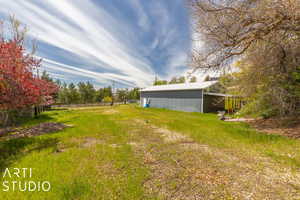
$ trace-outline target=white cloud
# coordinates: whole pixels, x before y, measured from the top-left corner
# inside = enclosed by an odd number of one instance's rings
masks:
[[[111,83],[111,80],[117,81],[123,84],[131,86],[135,86],[131,83],[134,81],[133,78],[125,76],[115,74],[111,73],[104,73],[106,72],[100,73],[96,72],[68,65],[56,62],[51,60],[45,59],[43,59],[45,67],[49,69],[55,70],[57,71],[64,72],[82,77],[86,77],[91,78],[96,82],[103,84]]]
[[[47,44],[64,50],[75,56],[74,59],[82,59],[83,63],[93,64],[95,71],[91,71],[89,66],[73,66],[45,58],[45,68],[75,75],[81,77],[87,77],[93,79],[100,84],[104,84],[111,80],[115,80],[123,84],[131,86],[135,85],[142,86],[148,85],[153,81],[155,73],[149,59],[140,54],[137,50],[136,46],[139,42],[135,37],[134,31],[130,29],[128,21],[121,19],[117,19],[110,13],[104,9],[96,5],[90,0],[71,0],[73,1],[65,0],[32,1],[16,0],[12,1],[0,0],[1,5],[0,9],[0,13],[14,13],[18,19],[27,24],[30,28],[30,35]],[[159,3],[155,3],[155,12],[161,15],[160,26],[165,28],[157,31],[166,38],[163,42],[165,46],[172,42],[174,31],[167,31],[170,21],[168,15],[168,11]],[[136,10],[139,17],[138,24],[144,31],[149,30],[150,26],[149,17],[138,0],[130,1]],[[182,63],[182,54],[179,60],[175,54],[175,58],[171,63],[178,62]],[[177,64],[170,64],[169,68]],[[105,71],[114,71],[114,73],[109,73]]]
[[[150,28],[150,24],[149,19],[142,5],[141,6],[141,1],[139,0],[132,0],[127,2],[129,3],[134,7],[136,11],[138,16],[139,16],[138,23],[138,24],[142,29],[144,31],[148,31]]]

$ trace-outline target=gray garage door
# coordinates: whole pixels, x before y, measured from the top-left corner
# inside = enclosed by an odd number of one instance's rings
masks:
[[[173,110],[185,111],[190,112],[202,112],[202,90],[189,90],[185,91],[166,91],[146,92],[142,92],[141,95],[141,102],[144,102],[144,99],[147,99],[150,103],[150,107],[161,108],[165,108]]]

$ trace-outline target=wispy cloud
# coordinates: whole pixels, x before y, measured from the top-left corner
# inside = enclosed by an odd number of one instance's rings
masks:
[[[89,80],[101,86],[108,84],[113,80],[124,86],[145,86],[151,84],[156,74],[169,77],[184,70],[176,66],[184,66],[189,48],[189,33],[187,17],[180,0],[158,1],[150,0],[148,4],[137,0],[119,2],[121,1],[104,1],[74,0],[45,1],[35,0],[16,0],[12,1],[0,0],[1,5],[0,10],[1,15],[15,14],[17,18],[30,27],[29,35],[41,42],[42,50],[38,55],[44,57],[44,68],[58,78],[63,78],[68,82],[73,81]]]

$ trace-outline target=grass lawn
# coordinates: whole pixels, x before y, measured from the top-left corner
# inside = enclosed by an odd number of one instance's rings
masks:
[[[131,104],[125,106],[80,108],[64,110],[55,110],[43,113],[38,119],[34,119],[24,122],[24,126],[32,126],[42,122],[60,122],[71,126],[62,131],[29,138],[13,139],[6,141],[0,140],[0,167],[2,171],[7,168],[32,168],[32,177],[25,177],[2,178],[0,188],[0,199],[154,199],[300,199],[300,141],[272,135],[263,134],[251,129],[245,124],[236,122],[232,123],[219,121],[214,114],[187,113],[160,109],[143,109]],[[48,192],[26,192],[18,191],[18,184],[16,191],[12,191],[12,181],[20,181],[22,185],[30,180],[35,181],[49,181],[52,189]],[[10,191],[4,193],[2,181],[9,181]]]

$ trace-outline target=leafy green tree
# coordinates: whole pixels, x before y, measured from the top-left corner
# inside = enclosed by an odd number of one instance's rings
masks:
[[[91,83],[87,82],[79,82],[76,87],[75,83],[70,83],[68,86],[65,82],[62,85],[60,81],[60,89],[58,94],[57,103],[66,104],[91,103],[104,102],[105,97],[109,97],[112,100],[108,102],[112,102],[113,100],[122,102],[129,100],[138,100],[140,95],[139,88],[127,89],[118,89],[114,98],[116,99],[113,99],[113,94],[111,86],[107,87],[101,88],[97,90],[94,87]]]
[[[79,103],[80,100],[80,96],[76,87],[73,83],[70,83],[68,87],[68,103],[72,104],[76,104]]]
[[[128,99],[131,100],[136,100],[140,99],[140,89],[138,88],[135,88],[131,89],[128,93]]]
[[[62,86],[62,82],[58,79],[54,81],[56,85],[58,85],[60,88]]]
[[[103,100],[104,96],[104,90],[105,89],[102,88],[98,89],[95,93],[95,102],[101,102]]]
[[[120,102],[125,102],[125,104],[128,99],[128,89],[118,89],[117,92],[117,100]]]
[[[68,89],[66,82],[65,84],[64,82],[60,88],[59,92],[58,93],[58,103],[64,104],[68,104],[69,103],[68,96],[68,92],[69,94]]]
[[[111,103],[112,101],[112,97],[106,96],[105,98],[104,96],[103,102],[106,103]]]
[[[109,87],[105,87],[103,90],[104,97],[112,97],[112,89],[109,85]]]
[[[160,80],[157,78],[156,78],[153,84],[154,85],[166,85],[169,83],[165,80]]]
[[[186,77],[182,76],[177,79],[177,83],[185,83],[185,78]]]
[[[185,78],[186,77],[182,76],[180,77],[176,78],[178,77],[173,77],[169,82],[169,84],[174,84],[185,83]]]
[[[78,89],[80,96],[80,102],[83,103],[94,103],[95,100],[96,90],[95,90],[93,85],[89,82],[86,83],[80,82],[78,84]]]
[[[78,91],[80,95],[80,103],[87,103],[87,95],[88,97],[86,90],[86,84],[83,82],[79,82],[77,86],[78,87]]]
[[[93,85],[89,82],[88,81],[86,85],[87,95],[87,102],[90,103],[94,103],[95,101],[95,95],[96,91]]]
[[[110,86],[108,87],[101,88],[96,91],[95,92],[94,98],[94,102],[102,102],[105,97],[112,97],[112,89]]]

